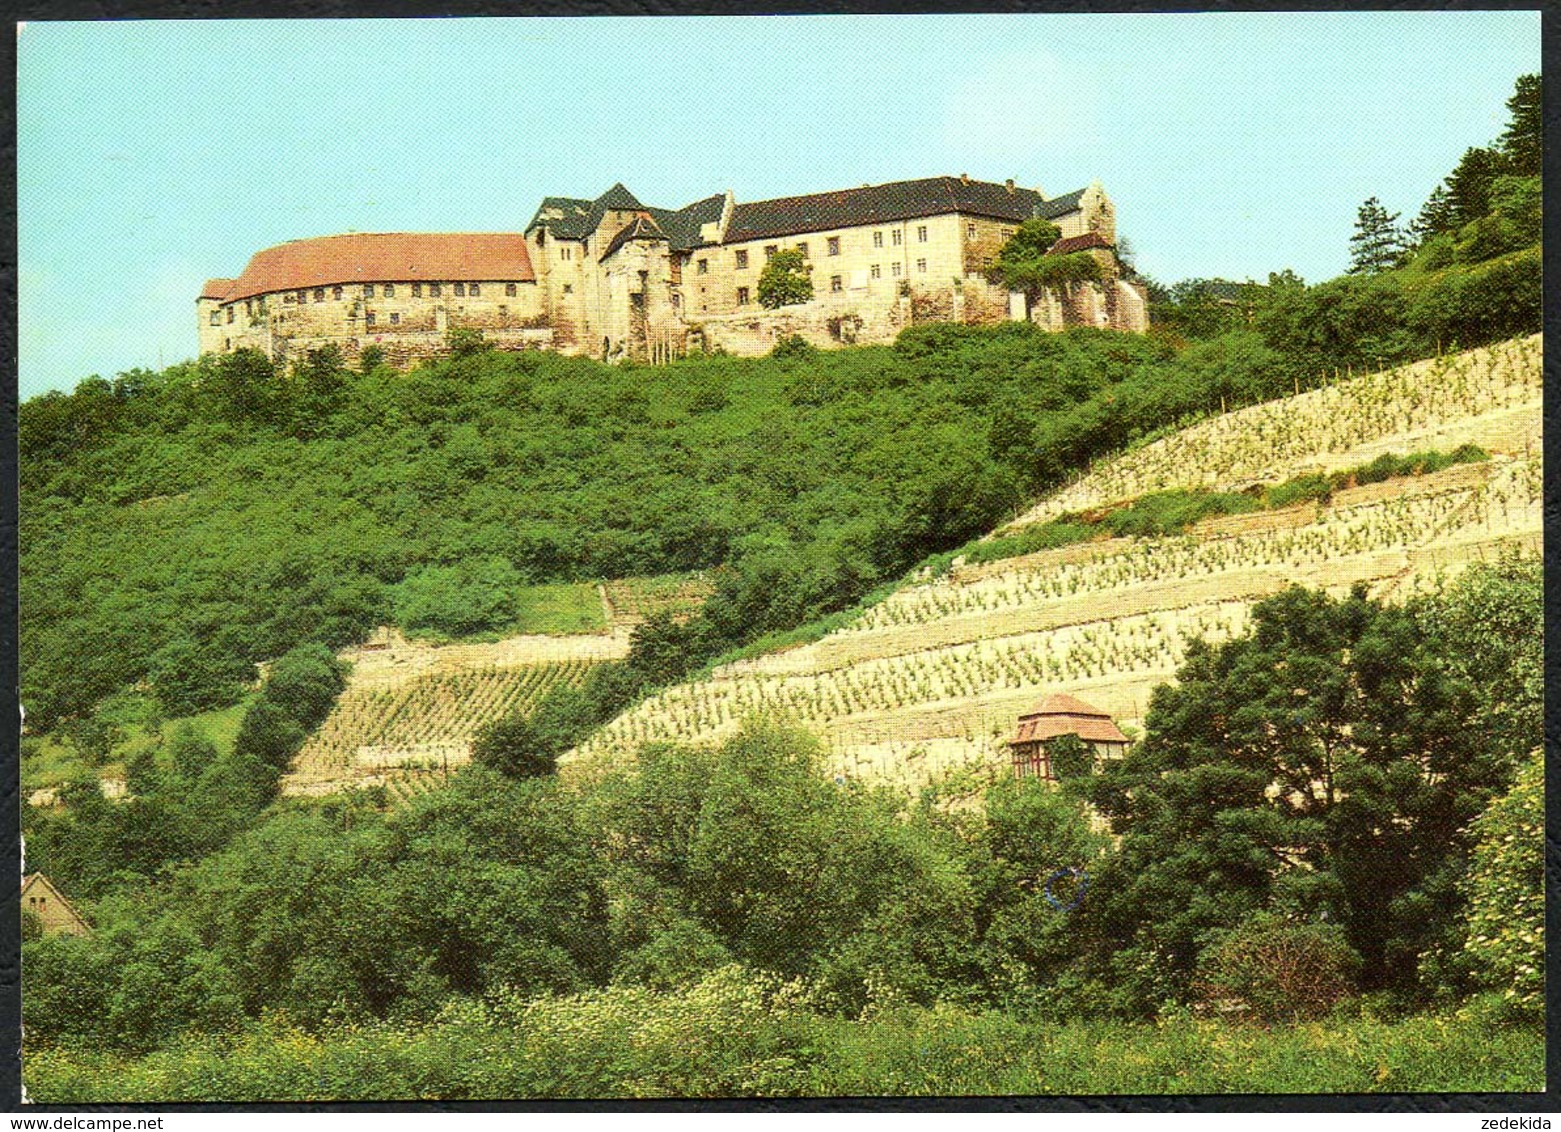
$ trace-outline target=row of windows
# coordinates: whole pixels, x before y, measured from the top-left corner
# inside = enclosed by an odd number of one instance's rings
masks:
[[[830,292],[840,292],[844,291],[844,276],[833,274],[830,278]],[[750,302],[750,289],[746,287],[736,288],[737,305],[744,306]],[[870,268],[870,277],[874,279],[882,278],[881,264],[873,264]],[[925,274],[928,269],[927,259],[919,258],[916,262],[917,273]],[[899,277],[902,273],[902,263],[894,262],[890,264],[892,277]]]
[[[361,298],[375,298],[377,285],[383,298],[396,297],[396,285],[392,283],[379,284],[363,284],[361,290]],[[457,282],[452,285],[455,297],[481,297],[481,283]],[[307,289],[283,293],[283,304],[305,304],[310,301],[311,292]],[[426,294],[432,298],[442,297],[444,286],[440,283],[428,283]],[[410,283],[410,298],[423,298],[425,293],[425,283]],[[331,300],[340,301],[345,298],[345,288],[342,284],[329,288]],[[312,301],[318,303],[326,301],[327,288],[321,287],[312,290]],[[505,296],[514,298],[518,292],[518,284],[512,282],[505,284]],[[253,317],[257,311],[254,300],[245,300],[246,315]],[[231,324],[235,320],[236,306],[228,305],[226,321]],[[219,325],[220,313],[214,310],[210,317],[210,325]],[[263,297],[258,301],[258,313],[265,314],[265,301]]]
[[[735,269],[742,270],[749,268],[749,250],[738,249],[734,251]],[[841,237],[831,236],[826,239],[826,255],[831,256],[841,255]],[[891,229],[891,246],[902,246],[904,233],[899,229]],[[702,258],[696,261],[697,274],[709,274],[709,258]],[[928,225],[917,226],[917,242],[926,243],[929,238]],[[873,247],[884,247],[884,232],[876,229],[873,233]],[[773,258],[779,249],[779,245],[768,245],[763,248],[766,262]],[[796,244],[795,248],[806,258],[809,254],[809,244],[804,241]],[[969,227],[970,238],[975,239],[975,227],[972,223]]]
[[[365,315],[365,327],[375,327],[377,323],[377,312],[367,311]],[[400,314],[392,311],[388,316],[388,324],[397,327],[400,323]],[[498,315],[502,319],[508,316],[510,308],[501,304],[498,309]]]

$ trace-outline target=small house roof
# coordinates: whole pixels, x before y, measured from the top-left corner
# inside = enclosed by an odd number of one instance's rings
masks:
[[[1095,248],[1112,249],[1113,245],[1097,232],[1091,231],[1075,236],[1061,238],[1048,248],[1046,255],[1060,255]]]
[[[67,897],[41,872],[35,872],[24,877],[20,895],[24,898],[34,889],[43,889],[52,897],[86,930],[90,931],[90,926],[85,919],[74,907]]]
[[[1045,697],[1033,708],[1019,717],[1017,732],[1010,745],[1047,740],[1065,734],[1074,734],[1087,741],[1127,743],[1128,739],[1116,726],[1109,714],[1071,695],[1054,693]]]
[[[634,240],[644,240],[666,242],[668,238],[648,213],[641,213],[630,223],[624,226],[611,240],[599,258],[604,261],[621,248],[624,244]]]
[[[206,281],[198,298],[223,300],[236,282],[234,278],[214,278]]]

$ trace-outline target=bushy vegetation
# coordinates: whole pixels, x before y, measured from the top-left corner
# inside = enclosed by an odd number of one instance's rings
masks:
[[[308,734],[328,713],[346,682],[342,666],[324,646],[302,645],[279,658],[244,712],[231,750],[221,753],[205,734],[188,725],[169,725],[154,746],[146,747],[127,769],[128,799],[105,799],[94,771],[59,787],[59,808],[23,807],[23,825],[30,866],[46,872],[83,903],[120,897],[135,900],[138,892],[176,866],[190,863],[218,850],[255,821],[276,796],[278,779]]]
[[[1184,1015],[1156,1024],[1095,1020],[1055,1023],[1021,1020],[1005,1013],[950,1006],[892,1008],[856,1021],[817,1012],[774,978],[729,965],[673,992],[624,985],[566,998],[452,1004],[437,1021],[423,1023],[336,1024],[307,1030],[278,1017],[229,1039],[185,1037],[142,1059],[57,1047],[30,1053],[25,1077],[33,1100],[58,1104],[363,1100],[775,1096],[942,1096],[1140,1094],[1537,1091],[1544,1081],[1544,1039],[1540,1030],[1486,1030],[1453,1016],[1418,1016],[1396,1022],[1360,1016],[1283,1028],[1234,1027]]]
[[[381,1034],[398,1050],[446,1040],[453,1020],[512,1011],[525,1090],[808,1092],[824,1081],[806,1068],[825,1046],[747,1046],[760,1033],[740,1011],[733,1038],[623,1077],[624,1027],[662,1036],[705,1009],[716,1032],[727,1003],[787,1020],[785,1033],[830,1034],[856,1057],[875,1026],[907,1025],[941,1051],[929,1062],[946,1082],[960,1054],[933,1036],[949,1025],[1068,1045],[1082,1028],[1141,1050],[1204,1040],[1188,1005],[1234,1003],[1255,1022],[1333,1017],[1429,1003],[1444,975],[1416,958],[1484,931],[1481,906],[1532,883],[1530,855],[1510,845],[1506,801],[1475,820],[1512,781],[1521,756],[1474,722],[1497,710],[1532,719],[1543,700],[1523,678],[1477,686],[1449,657],[1471,612],[1498,595],[1538,601],[1537,572],[1517,561],[1477,569],[1444,592],[1402,608],[1293,590],[1257,607],[1250,631],[1225,645],[1194,648],[1176,686],[1156,691],[1144,743],[1097,775],[1075,766],[1059,788],[1035,779],[1001,779],[977,809],[941,806],[935,791],[907,809],[903,796],[820,774],[818,748],[804,733],[753,725],[719,748],[647,745],[635,760],[570,787],[530,766],[520,778],[479,766],[389,812],[367,796],[281,803],[197,864],[95,901],[96,934],[28,942],[24,1010],[36,1066],[81,1090],[87,1065],[130,1083],[143,1069],[114,1060],[164,1047],[148,1064],[195,1066],[184,1034],[226,1035],[292,1080],[292,1062],[356,1048],[358,1032]],[[1528,991],[1541,954],[1536,931],[1519,924],[1490,971]],[[1539,638],[1531,631],[1508,658],[1520,674],[1539,662]],[[1085,798],[1110,820],[1121,844],[1092,826]],[[1536,796],[1531,770],[1521,805],[1530,825]],[[1422,1018],[1403,1024],[1425,1036],[1448,1023]],[[1110,1026],[1155,1015],[1160,1030]],[[184,751],[179,765],[213,765],[210,755]],[[218,1074],[240,1092],[260,1086]],[[1444,1065],[1440,1088],[1462,1079]],[[511,751],[537,750],[523,733]]]
[[[1066,764],[1061,786],[1004,779],[971,808],[824,777],[814,740],[756,721],[719,749],[651,743],[619,769],[561,784],[556,758],[634,701],[732,650],[818,628],[1112,452],[1187,420],[1326,382],[1335,374],[1529,332],[1540,324],[1537,198],[1516,127],[1494,152],[1466,157],[1403,265],[1309,286],[1283,272],[1229,304],[1206,287],[1194,316],[1151,336],[935,324],[908,327],[893,346],[821,353],[784,342],[769,359],[698,357],[655,368],[492,350],[475,338],[408,374],[318,351],[284,373],[254,351],[85,383],[21,406],[23,672],[33,758],[65,741],[89,767],[139,743],[124,769],[129,797],[110,802],[87,773],[60,785],[60,807],[25,811],[30,866],[46,870],[94,920],[92,936],[29,938],[23,962],[30,1083],[40,1100],[434,1096],[1535,1087],[1543,1049],[1534,1021],[1541,956],[1531,837],[1540,793],[1537,763],[1518,773],[1543,721],[1539,567],[1502,561],[1402,607],[1293,589],[1259,605],[1235,640],[1189,646],[1177,683],[1153,694],[1144,742],[1096,775]],[[392,810],[382,789],[318,800],[277,798],[277,781],[345,684],[332,652],[385,620],[439,636],[513,631],[537,586],[574,584],[558,608],[579,613],[581,582],[708,570],[703,605],[651,613],[623,662],[594,665],[482,732],[474,765]],[[1205,516],[1321,498],[1336,488],[1480,457],[1466,450],[1396,457],[1247,494],[1172,491],[1018,532],[1000,548],[1060,546],[1095,532],[1163,536]],[[1446,517],[1447,500],[1406,500],[1362,530],[1266,535],[1276,562],[1389,543]],[[1207,566],[1206,548],[1158,548],[1069,573],[1069,592],[1095,592]],[[167,720],[239,702],[230,745]],[[1376,1019],[1484,990],[1466,1014]],[[1198,1015],[1232,1003],[1267,1032]]]

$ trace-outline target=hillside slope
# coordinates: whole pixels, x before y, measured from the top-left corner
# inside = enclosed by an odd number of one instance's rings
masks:
[[[1537,554],[1541,544],[1541,345],[1537,336],[1356,378],[1208,421],[1114,459],[1042,502],[1005,531],[1169,488],[1233,489],[1357,465],[1382,454],[1479,444],[1492,460],[1335,492],[1329,501],[1207,520],[1177,537],[1108,539],[952,570],[900,590],[818,642],[726,666],[705,679],[665,690],[616,719],[565,759],[579,772],[656,739],[714,741],[757,711],[790,716],[821,736],[838,773],[915,788],[965,766],[987,775],[1001,765],[1016,716],[1044,692],[1069,691],[1099,705],[1129,727],[1139,725],[1153,687],[1175,675],[1188,633],[1218,641],[1241,631],[1252,603],[1295,582],[1339,592],[1360,581],[1378,595],[1409,593],[1438,573],[1512,546]]]

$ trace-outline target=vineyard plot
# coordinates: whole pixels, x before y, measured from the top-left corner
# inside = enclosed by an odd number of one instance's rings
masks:
[[[1489,461],[1352,488],[1276,511],[1211,518],[1171,537],[1106,539],[965,567],[906,586],[815,642],[727,664],[700,681],[665,689],[611,722],[562,762],[571,774],[619,761],[648,741],[716,742],[755,716],[794,721],[819,736],[830,753],[830,774],[892,784],[909,792],[952,775],[978,778],[1000,772],[1017,715],[1046,692],[1072,692],[1109,712],[1126,728],[1138,727],[1154,686],[1173,679],[1191,636],[1219,642],[1245,630],[1252,603],[1295,583],[1339,593],[1363,582],[1375,596],[1402,597],[1449,570],[1514,549],[1537,554],[1542,534],[1539,340],[1527,339],[1356,379],[1210,421],[1108,463],[1032,511],[1031,521],[1172,487],[1233,487],[1277,482],[1303,471],[1354,467],[1378,455],[1478,443],[1493,453]]]
[[[319,784],[363,780],[388,781],[422,773],[445,771],[470,761],[471,740],[479,727],[508,713],[529,709],[559,683],[577,684],[592,662],[577,659],[515,667],[494,666],[419,674],[395,685],[371,682],[347,689],[318,731],[305,744],[285,787],[291,792],[319,792]]]
[[[1010,526],[1008,530],[1166,489],[1206,487],[1225,490],[1257,482],[1276,482],[1305,471],[1328,471],[1362,462],[1389,449],[1450,448],[1465,442],[1512,454],[1537,446],[1541,385],[1541,340],[1537,335],[1348,379],[1277,401],[1267,402],[1208,420],[1136,450],[1104,461],[1076,484],[1054,493]]]

